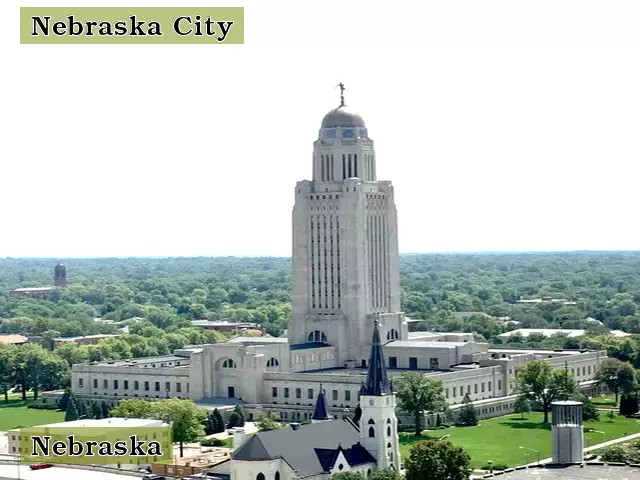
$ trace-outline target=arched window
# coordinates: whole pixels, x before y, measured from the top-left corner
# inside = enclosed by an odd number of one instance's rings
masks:
[[[277,359],[272,357],[268,360],[266,366],[268,367],[272,367],[280,365]]]
[[[236,364],[235,364],[234,360],[230,359],[225,359],[222,365],[223,368],[236,368]]]
[[[389,417],[386,422],[387,424],[391,424],[391,420]]]
[[[280,480],[280,473],[278,472],[276,472],[274,476],[274,480]]]
[[[369,419],[368,424],[371,425],[375,425],[375,421],[373,419]]]
[[[392,448],[392,446],[391,442],[388,442],[387,447],[388,448]]]
[[[375,437],[375,430],[373,426],[372,426],[370,427],[369,428],[369,436],[370,438]]]
[[[320,342],[327,343],[327,338],[326,334],[318,330],[311,332],[308,336],[308,342]]]
[[[391,436],[391,428],[389,425],[387,428],[387,436]]]
[[[399,339],[399,334],[397,330],[392,328],[387,333],[387,340],[395,340]]]
[[[257,477],[256,475],[256,480],[266,480],[265,475],[262,473],[258,473]]]
[[[367,473],[367,477],[370,477],[372,474],[372,470],[370,469],[368,469]]]

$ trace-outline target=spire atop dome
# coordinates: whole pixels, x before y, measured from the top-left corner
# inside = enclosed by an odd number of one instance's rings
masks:
[[[372,345],[366,384],[362,384],[361,395],[374,396],[379,396],[392,394],[392,385],[388,378],[384,359],[384,355],[378,326],[378,322],[376,319],[374,326]]]
[[[344,99],[344,92],[346,88],[342,82],[341,82],[334,88],[340,88],[341,92],[341,103],[339,108],[341,107],[345,107],[346,105]]]
[[[313,416],[312,417],[312,423],[324,422],[325,421],[333,420],[333,417],[329,413],[328,407],[324,390],[322,384],[320,384],[320,389],[317,398]]]

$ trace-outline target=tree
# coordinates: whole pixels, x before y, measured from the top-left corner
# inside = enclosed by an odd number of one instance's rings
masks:
[[[331,476],[331,480],[365,480],[365,478],[362,473],[356,472],[341,472],[343,473],[338,473]]]
[[[611,409],[606,415],[610,422],[613,422],[615,418],[615,414]]]
[[[524,395],[519,395],[516,400],[514,404],[514,413],[521,413],[521,418],[524,419],[524,415],[531,412],[531,403],[529,399]]]
[[[97,402],[93,402],[91,405],[91,409],[92,417],[96,419],[103,419],[102,410]]]
[[[368,477],[361,473],[357,472],[345,472],[336,474],[332,476],[332,480],[400,480],[401,478],[396,472],[390,469],[385,469],[372,472]]]
[[[478,424],[477,413],[468,393],[464,396],[462,404],[463,405],[459,412],[458,417],[457,425],[464,426],[474,426]]]
[[[238,427],[243,427],[245,424],[245,419],[244,414],[240,406],[238,405],[237,404],[233,411],[231,416],[233,416],[233,414],[237,414],[234,418],[234,424],[231,426]]]
[[[572,400],[578,401],[583,403],[583,421],[595,420],[599,420],[599,413],[596,407],[590,398],[578,392],[577,392],[572,396]]]
[[[117,406],[113,408],[111,412],[114,417],[131,418],[139,418],[150,419],[157,418],[157,409],[155,405],[158,402],[135,399],[127,399],[119,402]]]
[[[110,409],[109,405],[105,402],[103,401],[100,406],[101,408],[101,412],[102,418],[109,418],[110,416]]]
[[[638,403],[638,399],[633,395],[629,395],[623,394],[620,399],[619,411],[620,415],[626,416],[630,416],[638,413],[639,408]]]
[[[183,444],[186,442],[194,442],[199,440],[204,434],[202,423],[207,414],[206,410],[196,405],[192,400],[175,398],[158,402],[154,402],[159,418],[172,426],[173,442],[179,442],[180,446],[180,457],[183,457]]]
[[[415,444],[411,449],[409,457],[405,462],[405,476],[406,480],[468,480],[471,473],[470,462],[470,456],[460,447],[454,446],[450,442],[446,441],[422,441]]]
[[[66,411],[67,409],[68,402],[69,402],[72,396],[72,392],[71,392],[70,388],[66,388],[62,396],[58,405],[58,406],[61,411]]]
[[[616,404],[618,403],[618,396],[620,391],[629,392],[633,387],[634,373],[633,369],[630,365],[615,358],[607,357],[602,363],[596,377],[599,383],[606,385],[610,390],[614,392]]]
[[[362,416],[362,409],[360,405],[358,404],[355,409],[354,411],[354,415],[352,421],[353,421],[355,425],[359,425],[360,420]]]
[[[262,431],[266,431],[275,430],[281,427],[278,416],[273,412],[269,412],[265,413],[262,413],[258,416],[257,421],[257,425],[258,429]]]
[[[69,401],[67,407],[65,415],[65,422],[77,420],[79,416],[76,405],[75,401]]]
[[[395,470],[389,469],[384,469],[382,470],[375,471],[369,476],[368,476],[366,480],[401,480],[401,478]]]
[[[217,408],[213,410],[213,414],[215,429],[214,433],[219,433],[224,431],[225,430],[225,426],[223,418],[221,414]]]
[[[525,396],[530,400],[536,402],[542,409],[544,413],[544,423],[548,423],[548,414],[552,402],[569,398],[577,389],[577,383],[571,374],[565,370],[558,370],[554,371],[552,364],[546,361],[538,360],[534,360],[522,366],[517,375],[517,389],[520,394]]]
[[[240,427],[244,426],[244,422],[240,414],[235,411],[233,411],[229,417],[228,428]]]
[[[222,416],[217,408],[210,412],[209,412],[204,422],[205,434],[208,435],[223,432],[225,428],[224,422]]]
[[[14,356],[15,346],[0,344],[0,393],[4,394],[4,399],[5,403],[8,403],[8,393],[11,387],[16,383],[15,379]]]
[[[423,374],[416,372],[410,372],[402,375],[395,383],[397,390],[397,396],[400,401],[400,409],[414,416],[415,434],[418,437],[422,431],[422,417],[424,412],[439,412],[444,410],[446,403],[444,396],[442,382],[429,380]]]

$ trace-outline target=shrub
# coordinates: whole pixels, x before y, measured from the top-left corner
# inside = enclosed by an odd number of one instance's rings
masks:
[[[606,462],[610,462],[625,463],[627,459],[627,455],[625,450],[622,446],[618,445],[612,445],[604,448],[601,456],[602,461]]]
[[[204,446],[223,447],[227,445],[227,444],[224,440],[216,438],[209,438],[211,439],[206,439],[202,440],[201,445]]]

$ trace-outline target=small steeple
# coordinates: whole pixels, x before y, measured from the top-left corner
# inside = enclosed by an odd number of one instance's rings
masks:
[[[320,384],[320,389],[317,398],[313,416],[312,417],[312,423],[316,423],[333,420],[333,417],[329,413],[328,407],[324,390],[322,384]]]
[[[378,322],[376,319],[374,326],[372,345],[366,384],[363,384],[360,394],[370,396],[379,396],[392,394],[392,385],[388,378],[385,363],[383,349],[378,326]]]

